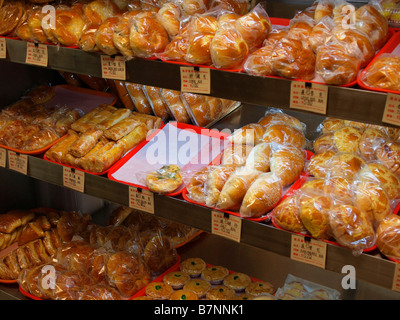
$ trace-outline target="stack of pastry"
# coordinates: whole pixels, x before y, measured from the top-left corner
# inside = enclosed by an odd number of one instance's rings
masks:
[[[48,85],[41,85],[30,90],[18,101],[3,109],[0,114],[0,144],[12,148],[23,151],[34,151],[39,150],[48,146],[66,134],[72,123],[79,119],[81,115],[81,111],[76,109],[71,109],[65,106],[59,107],[49,107],[44,105],[54,97],[55,93],[54,88]]]
[[[400,178],[397,172],[396,157],[393,153],[399,133],[398,129],[328,118],[321,123],[320,129],[322,134],[314,141],[314,154],[306,165],[306,172],[312,177],[311,181],[307,181],[293,196],[288,197],[277,206],[274,213],[274,218],[277,225],[285,229],[296,232],[306,232],[317,238],[326,239],[333,239],[341,244],[359,252],[375,244],[377,230],[382,221],[392,216],[400,199]],[[325,227],[322,233],[321,226]]]
[[[86,114],[72,124],[67,136],[51,147],[44,155],[50,160],[77,168],[96,173],[100,173],[108,169],[128,151],[146,139],[147,134],[150,130],[158,128],[161,123],[161,119],[155,116],[137,113],[125,108],[118,108],[105,104],[97,107]]]
[[[23,271],[31,267],[35,267],[51,261],[55,256],[59,247],[65,242],[71,241],[73,235],[86,229],[90,217],[74,212],[64,212],[48,208],[36,208],[29,210],[14,210],[0,215],[1,235],[0,233],[1,250],[4,250],[0,262],[0,278],[3,280],[16,280]]]
[[[241,216],[249,218],[258,218],[269,212],[280,200],[284,190],[299,178],[304,168],[306,157],[304,148],[307,143],[303,132],[304,126],[298,119],[277,110],[273,110],[265,115],[258,123],[249,124],[234,132],[230,138],[230,143],[221,154],[221,160],[219,165],[209,165],[193,175],[187,186],[188,196],[193,200],[221,210],[238,211]]]
[[[376,7],[370,4],[362,6],[358,9],[349,3],[343,2],[339,3],[329,0],[315,1],[312,6],[299,13],[292,19],[287,27],[275,27],[260,49],[249,55],[244,66],[246,72],[254,75],[265,76],[276,76],[309,80],[321,78],[323,82],[333,85],[345,85],[355,81],[361,68],[365,67],[372,59],[377,51],[381,48],[387,39],[388,31],[388,23]]]

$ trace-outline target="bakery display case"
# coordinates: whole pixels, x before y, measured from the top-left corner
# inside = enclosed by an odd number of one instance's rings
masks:
[[[288,275],[294,273],[300,277],[339,291],[341,299],[398,299],[400,295],[393,287],[397,272],[397,264],[384,256],[376,249],[367,252],[354,254],[350,249],[330,242],[326,246],[326,259],[322,268],[292,259],[293,232],[275,227],[270,221],[242,218],[239,241],[233,241],[215,234],[213,228],[213,214],[216,209],[185,200],[181,195],[170,196],[154,193],[152,210],[155,216],[204,231],[192,241],[177,249],[182,261],[191,257],[203,257],[209,264],[226,266],[231,270],[245,272],[254,278],[270,282],[276,288],[283,287]],[[311,143],[320,136],[320,126],[327,117],[350,120],[372,125],[396,127],[383,121],[387,97],[386,92],[366,90],[356,86],[325,85],[328,90],[325,115],[290,108],[293,79],[278,77],[256,76],[243,72],[221,68],[209,68],[210,84],[209,96],[239,102],[221,120],[208,123],[212,129],[233,131],[260,120],[268,110],[279,108],[306,125],[305,138]],[[2,212],[18,209],[28,209],[42,207],[53,207],[68,211],[89,212],[96,223],[106,225],[113,208],[118,204],[129,208],[131,188],[129,184],[113,179],[101,172],[83,172],[84,186],[79,192],[64,185],[66,163],[62,164],[57,161],[49,161],[42,155],[26,154],[26,171],[21,174],[10,166],[10,159],[7,155],[4,168],[0,168],[0,191],[5,197],[0,206]],[[107,48],[102,49],[103,53],[93,52],[72,46],[47,44],[47,65],[43,67],[33,66],[25,61],[29,41],[7,36],[4,40],[6,48],[6,58],[0,60],[0,87],[11,89],[1,91],[1,105],[3,109],[18,99],[29,89],[40,83],[46,83],[52,86],[65,85],[65,80],[60,72],[76,73],[102,78],[102,58]],[[146,86],[181,91],[181,66],[188,66],[184,63],[171,63],[138,53],[136,57],[126,60],[126,82]],[[295,13],[311,5],[313,1],[267,1],[268,16],[290,20]],[[27,299],[14,284],[2,283],[0,287],[1,299]],[[350,265],[356,269],[356,288],[346,289],[342,288],[342,280],[346,274],[343,267]],[[351,1],[358,8],[367,1]],[[117,52],[108,52],[112,57]],[[202,66],[193,62],[196,68]]]

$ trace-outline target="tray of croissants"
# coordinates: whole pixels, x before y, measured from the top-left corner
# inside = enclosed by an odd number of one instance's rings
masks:
[[[158,276],[180,261],[176,248],[198,235],[198,230],[124,207],[117,207],[111,214],[108,225],[102,226],[92,223],[90,215],[72,211],[65,211],[44,207],[27,210],[12,210],[0,215],[1,236],[0,267],[0,283],[17,284],[21,293],[33,300],[127,300]]]
[[[398,140],[400,132],[397,128],[372,125],[334,118],[326,118],[318,127],[319,135],[313,142],[314,153],[305,166],[305,174],[292,187],[281,201],[270,213],[272,223],[275,227],[315,238],[349,248],[356,254],[378,250],[385,255],[398,257],[398,246],[394,240],[397,226],[400,194],[399,156],[400,146]]]
[[[47,11],[41,12],[48,1],[4,1],[0,10],[0,36],[12,37],[24,40],[63,46],[75,47],[87,52],[98,52],[109,55],[121,55],[127,58],[159,59],[167,63],[177,63],[247,73],[259,76],[268,76],[326,83],[330,85],[350,86],[355,85],[359,71],[365,67],[393,34],[379,2],[371,2],[358,8],[347,1],[319,0],[296,14],[290,19],[270,18],[265,8],[260,3],[252,7],[247,1],[233,0],[217,0],[147,1],[143,0],[133,1],[96,0],[92,1],[51,1],[55,9],[55,20],[48,29],[42,27]]]
[[[48,84],[41,84],[30,89],[17,101],[1,110],[0,115],[0,147],[24,154],[30,154],[37,155],[43,153],[65,136],[70,129],[72,123],[76,121],[87,112],[99,104],[105,104],[114,105],[116,98],[112,94],[93,90],[85,88],[79,88],[67,85],[60,85],[52,86]]]

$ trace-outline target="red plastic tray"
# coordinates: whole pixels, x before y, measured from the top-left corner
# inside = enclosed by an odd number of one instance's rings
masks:
[[[395,49],[399,47],[400,43],[400,32],[394,32],[392,28],[392,36],[388,41],[377,54],[374,58],[368,65],[359,75],[357,79],[357,83],[361,88],[373,91],[398,94],[400,93],[400,91],[383,89],[370,86],[368,84],[364,83],[362,79],[376,60],[380,58],[381,55],[386,54],[391,54]]]
[[[122,179],[118,179],[114,177],[115,173],[122,168],[141,150],[156,136],[165,128],[165,126],[154,132],[149,138],[144,141],[131,151],[114,165],[110,169],[108,173],[108,178],[112,180],[118,181],[135,187],[144,189],[149,190],[147,186],[141,184],[128,182]],[[215,130],[203,128],[196,126],[188,124],[177,122],[169,122],[170,125],[174,126],[179,129],[183,130],[187,130],[195,133],[199,135],[203,135],[207,136],[211,138],[216,138],[222,140],[226,139],[229,135],[226,133]],[[184,188],[183,187],[178,190],[171,193],[167,194],[167,196],[176,196],[182,193]],[[200,152],[200,150],[197,151]],[[140,163],[137,164],[140,165]]]

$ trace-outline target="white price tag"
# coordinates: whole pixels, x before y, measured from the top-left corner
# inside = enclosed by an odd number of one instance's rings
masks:
[[[398,263],[396,263],[395,266],[394,277],[393,275],[392,290],[395,291],[400,292],[400,264]]]
[[[210,94],[211,90],[211,82],[210,69],[208,68],[185,67],[181,66],[180,68],[181,80],[181,92],[188,92],[198,94]]]
[[[6,39],[0,37],[0,59],[6,59]]]
[[[241,237],[241,233],[242,219],[236,216],[227,214],[223,212],[215,211],[211,211],[211,230],[213,234],[219,235],[235,241],[240,243]]]
[[[384,112],[383,116],[382,121],[383,122],[395,125],[400,126],[400,95],[392,94],[393,93],[388,93],[387,95]]]
[[[0,167],[1,167],[5,168],[6,166],[6,160],[7,154],[5,149],[1,148],[0,149]]]
[[[63,184],[64,186],[83,193],[84,192],[85,182],[85,173],[79,170],[76,170],[72,168],[67,167],[63,167]]]
[[[129,189],[129,207],[132,208],[147,212],[153,214],[154,214],[154,196],[152,192],[148,190],[134,187],[130,186]]]
[[[26,63],[40,66],[45,67],[49,66],[48,65],[48,50],[46,45],[42,44],[36,44],[31,42],[27,42]]]
[[[327,103],[328,95],[328,86],[314,83],[298,81],[291,81],[290,104],[290,108],[303,110],[320,114],[326,114]]]
[[[294,260],[312,265],[325,269],[326,259],[326,253],[327,245],[325,242],[313,239],[312,238],[294,234],[292,234],[291,243],[291,259]]]
[[[101,55],[101,57],[102,77],[107,79],[122,80],[126,80],[126,69],[125,58],[122,56],[117,56],[113,57],[106,55]]]
[[[8,151],[8,157],[9,167],[10,169],[21,173],[26,175],[27,173],[28,163],[28,159],[27,155],[21,154],[17,154],[16,152],[12,151]]]

